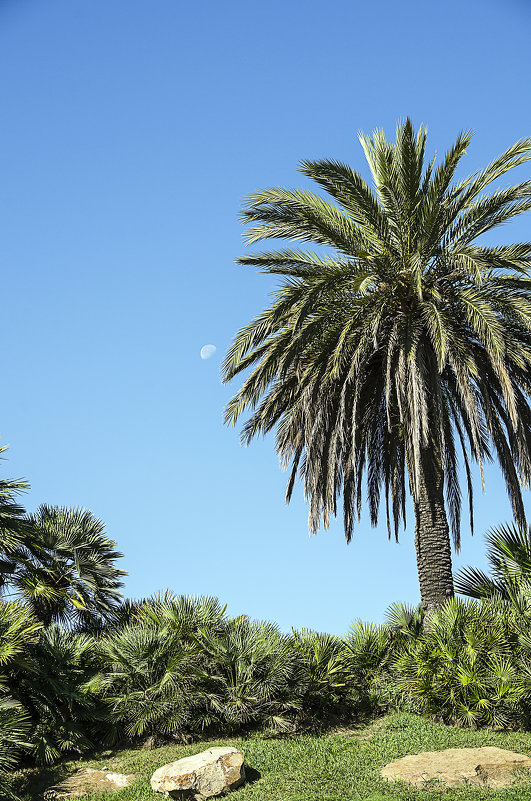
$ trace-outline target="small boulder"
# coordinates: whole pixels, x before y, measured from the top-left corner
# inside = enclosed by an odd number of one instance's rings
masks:
[[[88,768],[80,770],[56,785],[47,789],[44,793],[44,801],[57,801],[61,799],[76,798],[99,792],[112,792],[129,786],[135,779],[135,775],[127,775],[109,772],[105,770],[97,770]]]
[[[507,787],[514,782],[514,771],[521,769],[531,770],[531,757],[495,747],[481,747],[479,748],[455,748],[432,752],[425,752],[414,755],[409,755],[387,765],[381,770],[380,775],[389,780],[403,780],[419,788],[425,787],[427,782],[435,779],[451,787],[463,786],[467,784],[495,788]]]
[[[199,801],[224,794],[235,789],[245,782],[244,755],[236,749],[231,747],[214,747],[192,756],[184,758],[163,766],[155,771],[151,779],[151,786],[154,791],[164,793],[175,799],[192,799]]]

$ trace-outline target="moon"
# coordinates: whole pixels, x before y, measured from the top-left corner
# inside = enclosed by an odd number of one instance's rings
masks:
[[[210,358],[215,354],[216,350],[216,346],[209,344],[205,344],[201,349],[200,353],[201,359],[206,360]]]

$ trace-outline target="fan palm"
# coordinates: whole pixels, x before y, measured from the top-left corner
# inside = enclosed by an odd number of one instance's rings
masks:
[[[340,704],[347,701],[349,689],[352,685],[353,674],[350,668],[348,650],[340,637],[303,628],[302,630],[292,630],[294,647],[301,656],[305,681],[304,697],[303,704],[306,711],[315,714],[319,713],[322,721],[324,711],[336,707]]]
[[[419,709],[435,715],[445,721],[471,727],[483,725],[505,728],[514,723],[522,721],[529,701],[531,684],[525,667],[529,661],[529,654],[520,648],[514,631],[494,605],[487,603],[479,605],[474,602],[453,598],[443,605],[432,615],[429,628],[418,636],[403,643],[392,663],[393,677],[397,688],[416,700]]]
[[[27,646],[37,641],[42,625],[33,616],[30,609],[23,605],[12,601],[8,602],[0,600],[0,671],[14,659],[19,658]],[[3,685],[3,677],[0,673],[0,689]]]
[[[487,556],[491,569],[491,577],[483,571],[472,567],[463,568],[455,577],[455,584],[458,592],[471,598],[492,598],[497,597],[507,600],[512,598],[522,588],[531,586],[531,527],[521,529],[514,525],[506,525],[493,528],[486,534],[487,548]]]
[[[110,716],[118,734],[121,728],[130,736],[157,735],[176,736],[186,730],[200,728],[205,706],[205,681],[212,681],[199,639],[223,630],[227,622],[224,616],[225,608],[213,597],[176,596],[168,590],[153,597],[145,599],[122,615],[120,609],[121,625],[112,628],[97,642],[102,671],[92,680],[91,685],[100,693],[111,712]]]
[[[103,716],[97,698],[84,686],[96,671],[94,640],[89,635],[72,632],[55,625],[51,625],[42,630],[38,642],[29,644],[20,658],[9,673],[8,680],[11,694],[19,700],[30,715],[34,759],[40,764],[51,763],[57,760],[62,754],[74,751],[79,753],[93,746],[90,734],[96,722]]]
[[[197,639],[208,665],[209,679],[206,686],[206,698],[207,704],[204,720],[205,724],[221,725],[233,731],[239,728],[261,724],[279,731],[293,728],[293,719],[301,706],[305,680],[301,672],[300,660],[291,638],[281,632],[276,625],[267,621],[251,621],[244,615],[228,622],[222,631],[206,631]]]
[[[99,694],[110,711],[109,718],[113,725],[107,733],[107,738],[112,741],[123,730],[131,737],[156,734],[171,735],[178,733],[192,721],[201,703],[200,693],[201,661],[198,649],[174,636],[165,628],[141,622],[130,624],[118,631],[112,631],[98,642],[98,653],[102,668],[100,673],[87,685]]]
[[[103,523],[86,510],[41,505],[35,514],[28,517],[27,522],[30,532],[14,555],[15,568],[9,579],[11,587],[31,608],[36,618],[45,625],[55,622],[69,623],[78,627],[89,626],[99,621],[112,619],[113,611],[121,597],[120,589],[125,572],[115,566],[114,561],[123,555],[116,550],[116,543],[105,536],[105,528]]]
[[[225,613],[226,605],[222,606],[216,597],[208,596],[199,596],[175,595],[172,591],[166,590],[146,600],[139,605],[137,612],[137,620],[148,622],[158,628],[167,629],[168,635],[184,641],[196,641],[198,636],[204,631],[215,632],[221,630],[225,627],[226,623]]]
[[[13,791],[11,773],[16,767],[21,753],[29,749],[28,736],[30,725],[27,714],[18,702],[8,697],[0,696],[0,797],[6,801],[20,801]]]
[[[461,491],[457,474],[461,457],[465,471],[473,526],[471,463],[498,458],[517,522],[525,521],[520,485],[528,486],[531,478],[531,411],[529,407],[531,348],[531,282],[526,275],[531,262],[531,243],[491,246],[477,242],[478,237],[531,208],[531,180],[486,193],[489,186],[509,170],[531,159],[531,139],[520,140],[478,173],[456,182],[455,172],[472,136],[463,132],[436,168],[434,159],[425,164],[426,131],[407,120],[398,124],[395,143],[388,142],[382,132],[359,136],[375,183],[373,189],[351,167],[334,160],[304,161],[300,170],[330,194],[332,201],[308,191],[272,188],[251,195],[243,213],[244,222],[255,223],[247,235],[250,244],[270,237],[304,241],[320,246],[317,251],[286,249],[247,255],[237,261],[283,278],[271,305],[238,333],[222,365],[224,381],[254,367],[226,409],[226,421],[234,425],[246,410],[253,410],[241,433],[245,443],[276,428],[276,447],[283,463],[292,465],[286,496],[289,502],[298,473],[309,503],[309,532],[328,526],[342,494],[345,536],[348,542],[361,511],[365,482],[371,522],[376,526],[382,494],[386,502],[389,537],[406,523],[406,496],[412,495],[415,519],[415,541],[422,604],[428,611],[453,595],[450,531],[457,549],[460,541]]]
[[[29,485],[26,481],[20,480],[7,479],[0,481],[0,535],[1,539],[0,552],[0,593],[4,590],[10,575],[14,572],[16,565],[14,555],[28,533],[28,528],[25,510],[17,500],[17,496],[29,489]],[[0,454],[6,451],[7,447],[7,445],[0,448]]]
[[[348,660],[348,666],[352,676],[350,684],[360,712],[364,714],[382,711],[386,706],[387,697],[388,667],[391,644],[391,634],[388,625],[368,623],[358,620],[353,623],[344,639]]]
[[[30,748],[29,738],[30,722],[27,710],[22,707],[18,699],[13,699],[9,693],[9,684],[8,680],[10,671],[26,661],[28,648],[32,646],[38,638],[42,625],[33,619],[30,611],[19,603],[0,601],[0,799],[17,799],[12,790],[9,774],[16,766],[21,752]],[[13,695],[18,695],[18,687],[14,689]]]

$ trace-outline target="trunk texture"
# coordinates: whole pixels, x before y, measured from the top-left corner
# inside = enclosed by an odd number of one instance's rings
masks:
[[[422,606],[428,614],[454,595],[449,527],[446,514],[444,500],[443,473],[435,449],[428,449],[421,454],[423,467],[420,478],[418,498],[415,504],[415,542]]]

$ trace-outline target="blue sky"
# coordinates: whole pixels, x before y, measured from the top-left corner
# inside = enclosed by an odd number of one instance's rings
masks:
[[[222,426],[223,407],[238,385],[221,386],[218,365],[237,330],[265,306],[274,282],[233,263],[244,250],[238,214],[247,193],[273,184],[305,186],[296,164],[304,158],[330,157],[345,160],[367,175],[356,132],[382,127],[392,136],[397,118],[407,115],[428,126],[430,151],[444,152],[462,128],[477,132],[463,166],[468,174],[519,138],[530,135],[531,7],[523,0],[457,0],[360,3],[355,0],[185,3],[181,0],[0,0],[0,42],[2,130],[0,154],[3,374],[0,433],[9,450],[3,476],[26,477],[33,486],[26,500],[29,510],[44,502],[87,507],[107,522],[107,530],[125,554],[126,594],[137,598],[167,587],[179,593],[218,595],[231,612],[275,620],[287,630],[292,624],[343,633],[356,617],[379,621],[392,600],[419,601],[411,520],[399,546],[388,542],[384,525],[372,530],[365,514],[351,545],[345,545],[340,522],[310,539],[307,533],[307,510],[299,487],[289,508],[283,504],[285,481],[270,438],[241,449],[237,431]],[[484,564],[484,529],[511,518],[500,474],[493,468],[487,474],[487,495],[477,497],[477,533],[473,540],[464,530],[462,554],[454,564]],[[498,242],[529,239],[530,217],[497,232]],[[200,348],[210,342],[218,347],[214,357],[201,361]],[[522,167],[516,177],[529,177],[530,170]]]

